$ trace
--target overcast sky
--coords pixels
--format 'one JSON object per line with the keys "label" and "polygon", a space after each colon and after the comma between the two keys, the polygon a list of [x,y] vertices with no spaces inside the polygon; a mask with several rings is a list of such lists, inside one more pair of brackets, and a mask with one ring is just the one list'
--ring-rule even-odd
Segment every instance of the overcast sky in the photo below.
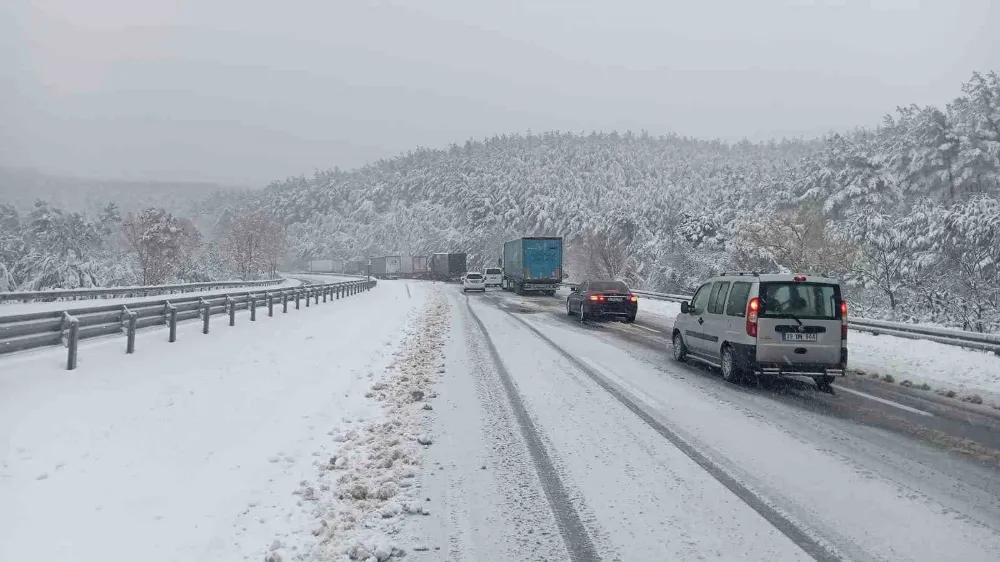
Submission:
{"label": "overcast sky", "polygon": [[632,129],[735,140],[822,134],[829,130],[877,124],[883,114],[905,103],[945,105],[974,70],[1000,70],[1000,3],[983,0],[384,0],[0,0],[0,165],[31,166],[44,171],[116,178],[219,181],[255,185],[319,168],[352,167],[419,146],[437,147],[502,132]]}

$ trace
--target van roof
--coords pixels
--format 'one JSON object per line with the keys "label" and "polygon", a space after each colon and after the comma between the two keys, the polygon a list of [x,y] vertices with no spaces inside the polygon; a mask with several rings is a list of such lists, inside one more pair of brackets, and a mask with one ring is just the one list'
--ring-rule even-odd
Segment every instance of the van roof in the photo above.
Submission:
{"label": "van roof", "polygon": [[805,277],[804,282],[831,284],[839,285],[840,281],[838,279],[803,273],[760,274],[755,272],[734,272],[730,273],[724,273],[712,279],[724,278],[727,280],[746,280],[749,278],[761,282],[792,282],[796,281],[796,277]]}

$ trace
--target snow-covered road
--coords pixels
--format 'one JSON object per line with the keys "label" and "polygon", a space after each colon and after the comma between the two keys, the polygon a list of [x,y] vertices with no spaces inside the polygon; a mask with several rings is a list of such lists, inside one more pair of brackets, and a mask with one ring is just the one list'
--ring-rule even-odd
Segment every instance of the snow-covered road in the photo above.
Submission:
{"label": "snow-covered road", "polygon": [[160,335],[142,334],[137,355],[123,356],[114,340],[87,342],[86,363],[72,373],[61,370],[62,351],[46,350],[0,360],[0,437],[8,446],[0,464],[0,560],[342,561],[611,560],[1000,560],[1000,420],[975,410],[846,381],[832,397],[795,383],[753,387],[729,385],[707,370],[671,361],[661,324],[582,324],[565,316],[560,299],[520,297],[498,292],[465,296],[455,285],[385,280],[369,293],[272,318],[217,328],[204,337],[190,324],[171,347]]}
{"label": "snow-covered road", "polygon": [[[435,440],[420,476],[421,492],[443,514],[413,521],[407,530],[413,543],[427,541],[432,550],[412,553],[416,560],[443,560],[433,548],[447,549],[451,560],[603,559],[608,560],[732,559],[747,560],[996,560],[1000,555],[1000,490],[995,463],[947,451],[932,437],[923,440],[825,409],[825,395],[803,398],[796,391],[752,389],[723,384],[697,369],[671,363],[665,351],[640,342],[656,335],[637,326],[578,324],[531,300],[499,293],[464,296],[452,290],[453,335],[432,430]],[[845,410],[879,406],[878,416],[896,408],[849,394],[850,398],[832,397]]]}

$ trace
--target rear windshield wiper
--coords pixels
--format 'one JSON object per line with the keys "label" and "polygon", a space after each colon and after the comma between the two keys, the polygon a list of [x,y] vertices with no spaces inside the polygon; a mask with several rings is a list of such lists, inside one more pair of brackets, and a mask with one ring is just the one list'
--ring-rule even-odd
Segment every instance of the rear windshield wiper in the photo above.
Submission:
{"label": "rear windshield wiper", "polygon": [[780,318],[786,318],[795,320],[800,326],[804,326],[804,324],[800,318],[792,314],[788,313],[778,313],[773,317]]}

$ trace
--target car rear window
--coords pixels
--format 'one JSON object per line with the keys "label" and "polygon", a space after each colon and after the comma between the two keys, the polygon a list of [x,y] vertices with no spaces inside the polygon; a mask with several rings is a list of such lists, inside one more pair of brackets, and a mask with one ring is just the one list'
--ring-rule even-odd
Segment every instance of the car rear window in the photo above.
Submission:
{"label": "car rear window", "polygon": [[470,273],[466,275],[466,279],[471,279],[476,280],[484,278],[481,274],[477,273]]}
{"label": "car rear window", "polygon": [[591,281],[588,288],[591,291],[597,291],[604,292],[608,291],[629,292],[628,286],[621,282],[609,281]]}
{"label": "car rear window", "polygon": [[486,274],[500,274],[501,270],[498,268],[490,268],[486,269]]}
{"label": "car rear window", "polygon": [[760,297],[763,302],[763,310],[762,317],[781,317],[785,315],[792,315],[801,319],[838,319],[840,315],[838,304],[841,298],[839,285],[829,284],[794,282],[771,282],[760,284]]}

